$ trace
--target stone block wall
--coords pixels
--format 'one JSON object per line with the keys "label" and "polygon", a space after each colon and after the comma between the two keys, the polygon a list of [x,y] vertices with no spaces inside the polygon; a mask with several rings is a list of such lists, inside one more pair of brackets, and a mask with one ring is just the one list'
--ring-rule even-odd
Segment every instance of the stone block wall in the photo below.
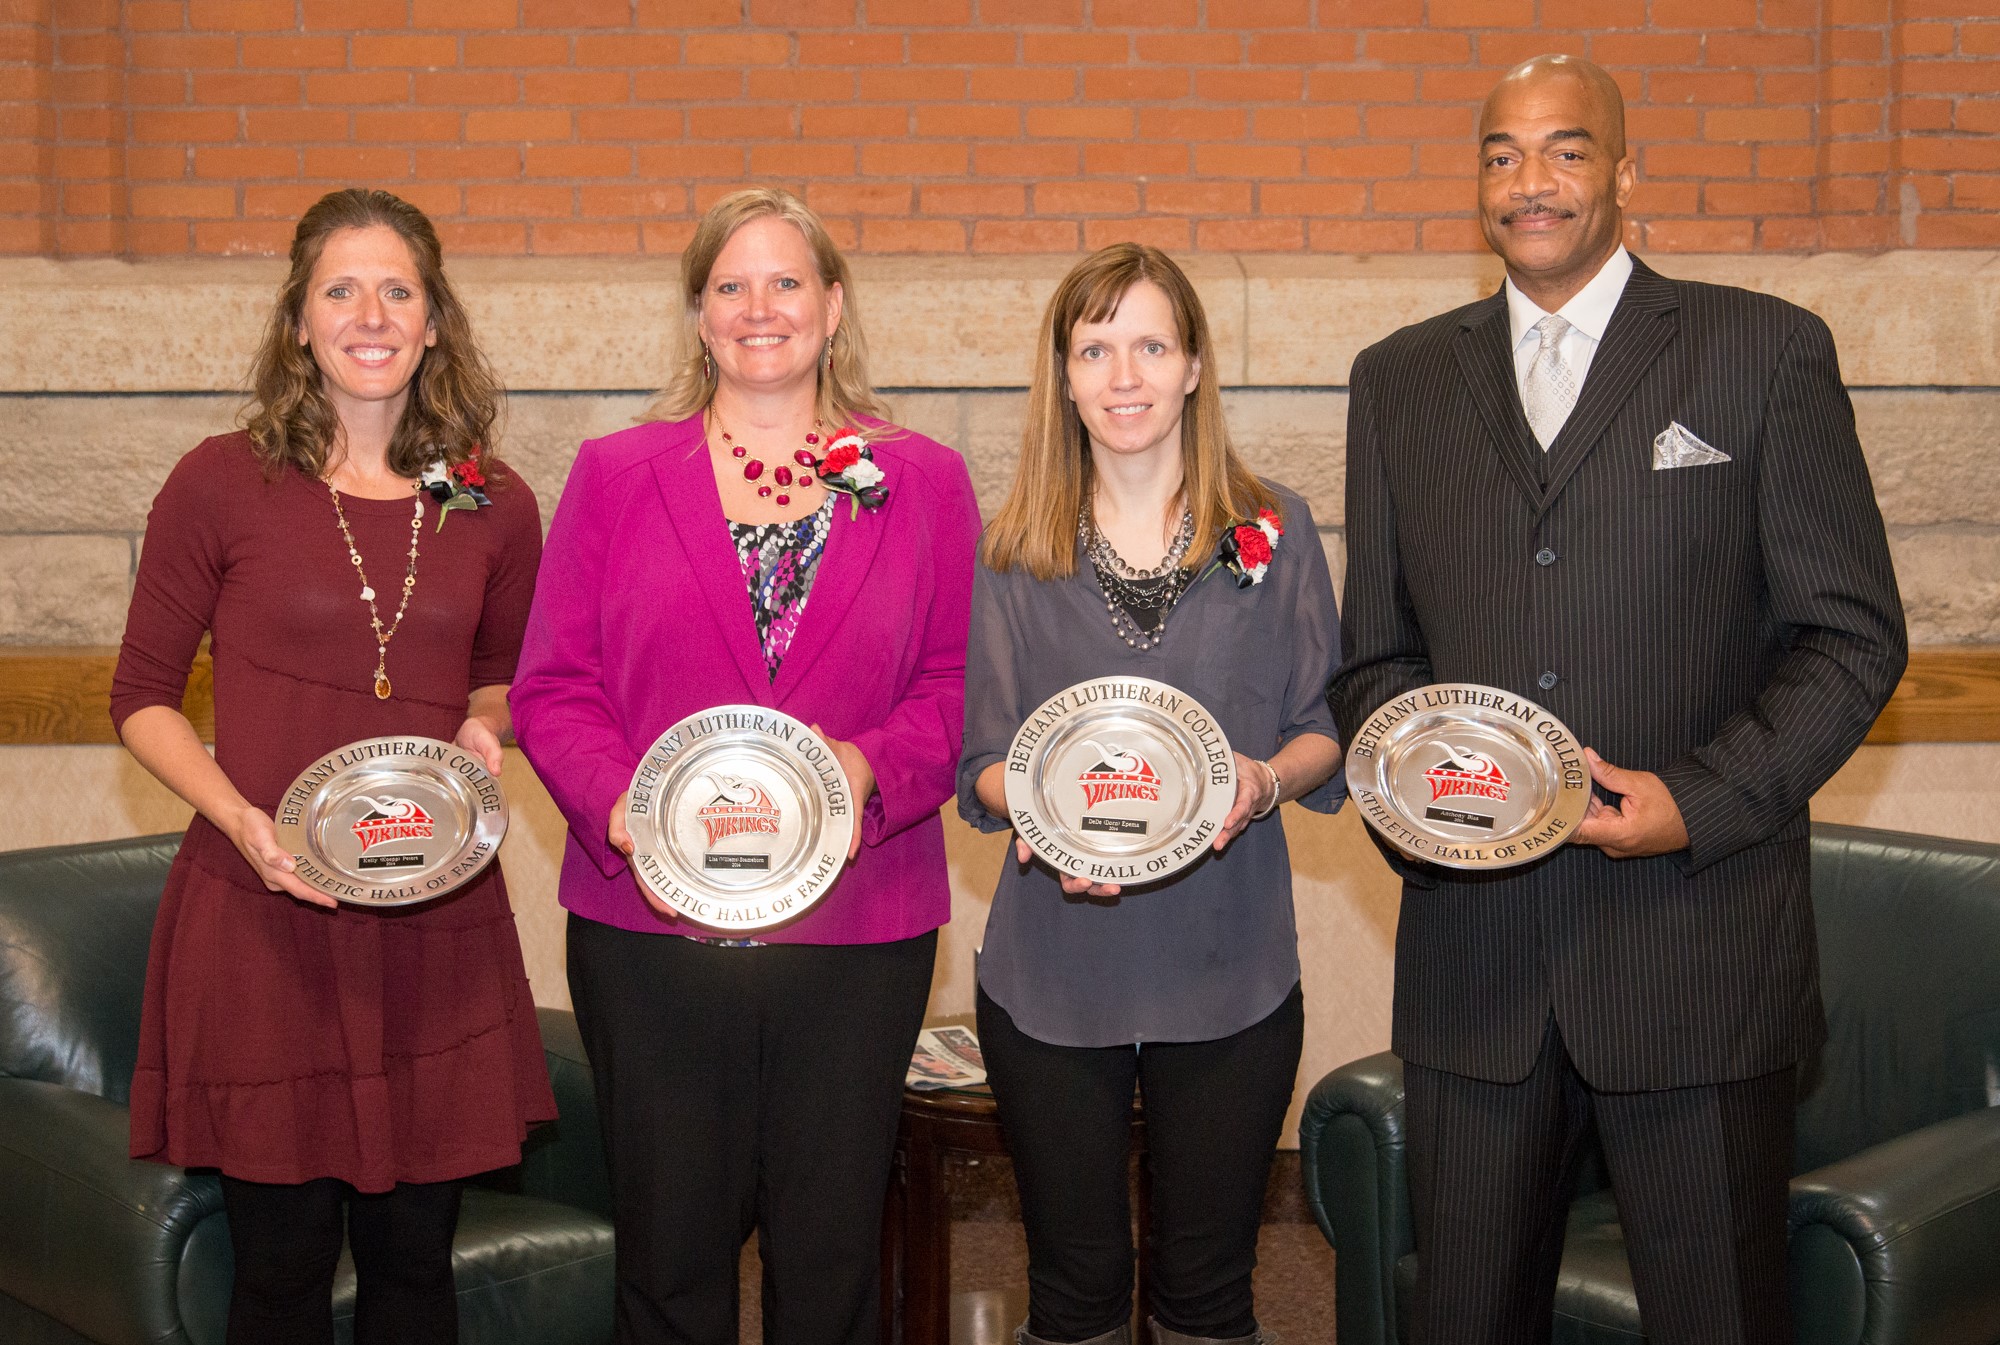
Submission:
{"label": "stone block wall", "polygon": [[[258,334],[278,273],[264,262],[75,263],[0,260],[0,644],[112,644],[119,634],[147,507],[174,460],[204,436],[232,427],[240,399],[233,389]],[[1914,641],[1949,644],[2000,641],[2000,258],[1981,253],[1897,253],[1874,259],[1678,258],[1668,271],[1767,289],[1812,306],[1833,324],[1898,568]],[[1310,502],[1337,571],[1340,567],[1347,367],[1355,352],[1399,324],[1474,298],[1498,282],[1490,258],[1345,259],[1197,257],[1190,264],[1213,321],[1232,435],[1253,467],[1298,489]],[[501,446],[552,512],[578,443],[633,423],[671,359],[669,327],[657,317],[674,303],[672,267],[652,261],[463,262],[456,274],[510,394]],[[863,259],[855,288],[882,383],[903,422],[961,450],[989,515],[1011,481],[1036,318],[1067,258],[885,259]]]}

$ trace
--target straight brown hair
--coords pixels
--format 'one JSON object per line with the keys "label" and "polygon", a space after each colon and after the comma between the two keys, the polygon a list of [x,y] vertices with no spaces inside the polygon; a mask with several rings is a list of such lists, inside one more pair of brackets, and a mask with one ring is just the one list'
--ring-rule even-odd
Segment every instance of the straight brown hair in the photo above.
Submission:
{"label": "straight brown hair", "polygon": [[251,369],[252,392],[242,420],[272,476],[289,464],[314,480],[324,476],[341,435],[338,411],[323,390],[321,373],[312,353],[299,339],[308,288],[328,237],[340,229],[391,228],[408,247],[438,340],[422,354],[410,386],[410,395],[388,449],[388,467],[400,476],[415,477],[440,457],[447,466],[470,460],[489,446],[501,399],[499,384],[473,338],[470,320],[444,273],[441,246],[433,226],[421,210],[387,191],[353,188],[322,196],[300,219],[290,247],[290,270],[281,288]]}
{"label": "straight brown hair", "polygon": [[1276,496],[1242,462],[1231,445],[1224,420],[1210,332],[1199,297],[1182,269],[1158,248],[1123,242],[1099,250],[1074,267],[1058,286],[1045,311],[1039,331],[1021,450],[1009,495],[982,538],[982,555],[989,568],[1002,573],[1019,566],[1041,581],[1073,575],[1079,523],[1094,482],[1087,437],[1068,389],[1066,366],[1076,325],[1109,320],[1135,284],[1152,282],[1168,297],[1183,350],[1200,362],[1197,385],[1184,406],[1181,424],[1182,502],[1193,515],[1194,535],[1182,566],[1192,569],[1212,561],[1225,527],[1255,518],[1261,508],[1277,508]]}

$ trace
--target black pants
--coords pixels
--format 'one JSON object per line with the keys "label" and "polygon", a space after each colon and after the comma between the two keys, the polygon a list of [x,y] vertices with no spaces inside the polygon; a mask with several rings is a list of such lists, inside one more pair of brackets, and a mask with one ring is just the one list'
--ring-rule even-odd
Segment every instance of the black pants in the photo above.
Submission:
{"label": "black pants", "polygon": [[1029,1253],[1029,1333],[1050,1341],[1082,1341],[1118,1328],[1130,1319],[1134,1269],[1127,1170],[1134,1082],[1143,1094],[1151,1183],[1150,1313],[1165,1327],[1196,1337],[1235,1338],[1256,1332],[1252,1277],[1266,1181],[1301,1057],[1303,997],[1297,986],[1271,1015],[1241,1032],[1213,1041],[1091,1048],[1056,1046],[1028,1037],[982,990],[977,998],[980,1039],[1015,1168]]}
{"label": "black pants", "polygon": [[881,945],[715,947],[677,936],[634,933],[573,916],[568,925],[569,982],[583,1040],[592,1064],[614,1195],[617,1294],[616,1339],[621,1344],[734,1345],[738,1333],[738,1253],[754,1226],[762,1258],[764,1339],[774,1345],[873,1345],[879,1334],[879,1245],[905,1074],[925,1008],[935,958],[936,934]]}
{"label": "black pants", "polygon": [[228,1345],[329,1345],[333,1340],[332,1287],[345,1229],[355,1265],[357,1288],[354,1339],[357,1345],[450,1345],[458,1339],[457,1305],[452,1275],[451,1249],[463,1183],[400,1184],[387,1193],[363,1194],[337,1179],[320,1179],[296,1185],[255,1183],[223,1176],[221,1183],[234,1254],[235,1272],[227,1332]]}
{"label": "black pants", "polygon": [[1793,1340],[1786,1261],[1787,1206],[1795,1101],[1793,1070],[1723,1084],[1633,1093],[1598,1092],[1579,1077],[1552,1018],[1540,1057],[1527,1080],[1498,1085],[1405,1063],[1409,1189],[1419,1263],[1415,1341],[1420,1345],[1531,1345],[1549,1340],[1566,1217],[1580,1150],[1593,1118],[1608,1168],[1648,1341],[1655,1345],[1770,1345]]}

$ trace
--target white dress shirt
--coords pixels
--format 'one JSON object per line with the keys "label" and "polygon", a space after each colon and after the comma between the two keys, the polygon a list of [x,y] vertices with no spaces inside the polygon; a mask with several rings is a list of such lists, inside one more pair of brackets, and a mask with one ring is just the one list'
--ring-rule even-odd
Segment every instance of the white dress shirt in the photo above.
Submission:
{"label": "white dress shirt", "polygon": [[[1559,343],[1559,353],[1579,390],[1584,386],[1589,367],[1634,266],[1629,253],[1621,244],[1591,281],[1556,312],[1571,325]],[[1527,374],[1541,343],[1534,325],[1549,314],[1526,296],[1509,277],[1504,284],[1511,334],[1518,395],[1523,392]]]}

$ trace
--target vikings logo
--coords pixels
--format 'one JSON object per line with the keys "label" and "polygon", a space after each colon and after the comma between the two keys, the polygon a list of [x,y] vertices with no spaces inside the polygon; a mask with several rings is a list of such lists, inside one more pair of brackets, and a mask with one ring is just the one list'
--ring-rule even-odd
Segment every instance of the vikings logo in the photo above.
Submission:
{"label": "vikings logo", "polygon": [[782,813],[766,792],[753,782],[730,775],[714,774],[703,777],[712,783],[717,792],[712,801],[698,809],[696,814],[705,831],[707,846],[712,849],[719,841],[729,837],[750,833],[779,834]]}
{"label": "vikings logo", "polygon": [[1116,744],[1104,745],[1086,739],[1082,745],[1093,750],[1097,763],[1077,777],[1085,795],[1086,809],[1114,800],[1133,799],[1156,803],[1160,797],[1160,778],[1151,764],[1137,753],[1122,751]]}
{"label": "vikings logo", "polygon": [[351,826],[364,851],[389,842],[416,839],[431,840],[434,835],[434,820],[413,800],[390,797],[378,799],[367,796],[357,796],[355,801],[364,805],[370,810]]}
{"label": "vikings logo", "polygon": [[1432,803],[1448,797],[1471,796],[1505,802],[1512,784],[1498,764],[1485,754],[1440,743],[1445,759],[1423,772],[1432,787]]}

